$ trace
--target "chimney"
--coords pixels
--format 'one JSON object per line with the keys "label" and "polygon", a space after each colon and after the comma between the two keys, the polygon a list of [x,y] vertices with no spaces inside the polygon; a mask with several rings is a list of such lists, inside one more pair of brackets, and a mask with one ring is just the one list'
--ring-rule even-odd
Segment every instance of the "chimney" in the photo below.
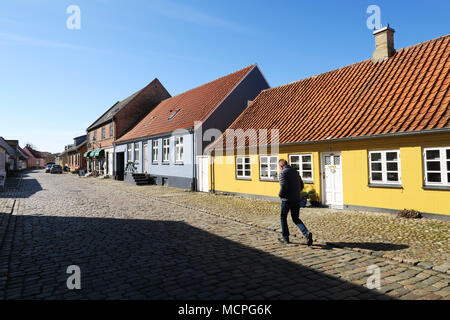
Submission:
{"label": "chimney", "polygon": [[394,34],[395,30],[389,27],[389,26],[373,31],[375,39],[375,50],[373,53],[372,61],[377,62],[381,61],[393,56],[395,52],[394,45]]}

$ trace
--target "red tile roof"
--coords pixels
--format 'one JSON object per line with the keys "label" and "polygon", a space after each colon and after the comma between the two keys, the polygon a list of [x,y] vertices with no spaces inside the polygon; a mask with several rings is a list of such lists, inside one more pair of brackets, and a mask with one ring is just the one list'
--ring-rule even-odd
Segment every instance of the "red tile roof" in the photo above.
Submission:
{"label": "red tile roof", "polygon": [[[450,128],[449,91],[450,80],[449,76],[450,66],[450,34],[436,39],[398,50],[393,57],[378,63],[367,60],[282,86],[262,91],[259,95],[234,122],[228,129],[269,129],[279,129],[279,143],[283,144],[378,135]],[[233,148],[225,145],[226,133],[207,149],[211,149],[217,146]],[[254,144],[249,142],[257,138],[251,134],[245,145]],[[234,147],[244,147],[243,143],[235,143]]]}
{"label": "red tile roof", "polygon": [[[230,93],[241,81],[256,65],[252,65],[233,73],[165,100],[156,107],[142,120],[133,128],[119,139],[116,142],[122,142],[148,136],[160,134],[173,131],[179,129],[184,129],[193,127],[195,121],[204,121],[211,113]],[[168,119],[178,110],[179,110],[170,120]]]}

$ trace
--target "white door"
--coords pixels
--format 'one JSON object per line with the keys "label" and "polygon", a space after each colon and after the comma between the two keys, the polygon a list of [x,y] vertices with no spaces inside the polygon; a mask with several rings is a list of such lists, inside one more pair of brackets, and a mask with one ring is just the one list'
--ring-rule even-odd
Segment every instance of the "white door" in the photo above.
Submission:
{"label": "white door", "polygon": [[143,173],[148,173],[148,144],[149,143],[145,142],[143,144]]}
{"label": "white door", "polygon": [[208,156],[198,156],[197,159],[197,191],[204,192],[209,192],[209,161]]}
{"label": "white door", "polygon": [[340,153],[323,153],[322,156],[322,193],[324,196],[323,203],[331,207],[338,208],[343,208],[343,191],[342,168],[342,158]]}

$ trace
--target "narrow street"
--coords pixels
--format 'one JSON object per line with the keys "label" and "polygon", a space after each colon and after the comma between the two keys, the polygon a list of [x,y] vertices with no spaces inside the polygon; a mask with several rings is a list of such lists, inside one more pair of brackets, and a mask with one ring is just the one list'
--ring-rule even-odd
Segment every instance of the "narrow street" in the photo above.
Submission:
{"label": "narrow street", "polygon": [[[332,247],[319,243],[308,248],[298,237],[291,245],[282,245],[276,241],[278,234],[174,204],[128,192],[115,186],[120,182],[89,178],[80,178],[73,174],[53,175],[40,170],[25,172],[23,179],[10,183],[4,193],[0,194],[0,298],[13,299],[399,299],[450,299],[449,275],[439,272],[345,249]],[[66,272],[69,265],[78,265],[81,271],[81,290],[68,290],[66,283],[70,275]],[[368,279],[367,266],[380,267],[381,286],[379,290],[365,288]]]}

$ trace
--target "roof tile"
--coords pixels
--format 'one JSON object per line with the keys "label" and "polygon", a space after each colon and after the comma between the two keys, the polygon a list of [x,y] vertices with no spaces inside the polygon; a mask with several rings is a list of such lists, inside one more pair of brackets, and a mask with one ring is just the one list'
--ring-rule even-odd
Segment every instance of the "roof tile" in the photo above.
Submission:
{"label": "roof tile", "polygon": [[[367,60],[275,88],[264,90],[233,123],[229,129],[268,129],[278,129],[280,144],[362,136],[381,135],[391,133],[450,128],[449,111],[450,94],[449,90],[450,50],[450,34],[442,37],[399,50],[391,58],[377,63]],[[219,146],[226,147],[226,132],[217,141],[210,145],[209,149]],[[245,146],[235,141],[234,147]],[[255,137],[251,137],[250,141],[257,141]]]}

